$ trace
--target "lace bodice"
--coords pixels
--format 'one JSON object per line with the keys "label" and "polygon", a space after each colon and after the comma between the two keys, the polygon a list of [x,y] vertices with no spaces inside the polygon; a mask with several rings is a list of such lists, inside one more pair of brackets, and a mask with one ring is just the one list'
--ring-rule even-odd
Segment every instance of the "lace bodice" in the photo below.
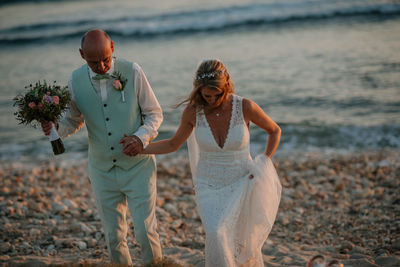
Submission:
{"label": "lace bodice", "polygon": [[203,110],[199,111],[196,116],[196,129],[195,127],[196,138],[201,152],[215,152],[222,153],[220,152],[244,151],[244,150],[248,151],[249,139],[249,132],[247,126],[244,121],[244,118],[242,108],[242,97],[233,94],[232,112],[230,122],[226,139],[223,148],[220,147],[215,140],[210,127]]}
{"label": "lace bodice", "polygon": [[[202,184],[206,184],[210,187],[218,188],[229,185],[233,183],[248,172],[248,161],[250,160],[249,147],[249,131],[244,119],[242,109],[242,97],[233,94],[232,112],[227,135],[224,144],[222,148],[217,144],[203,110],[197,113],[196,120],[195,136],[199,147],[199,159],[198,174],[195,180],[195,186]],[[201,177],[203,179],[197,179]]]}

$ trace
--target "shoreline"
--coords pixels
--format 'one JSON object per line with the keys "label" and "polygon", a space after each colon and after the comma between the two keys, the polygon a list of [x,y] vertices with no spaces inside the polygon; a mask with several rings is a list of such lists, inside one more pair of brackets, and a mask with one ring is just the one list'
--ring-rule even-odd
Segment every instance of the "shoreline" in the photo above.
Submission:
{"label": "shoreline", "polygon": [[[329,259],[337,259],[346,266],[400,266],[400,189],[400,149],[384,149],[346,152],[294,152],[290,155],[278,155],[274,160],[283,188],[282,197],[276,221],[271,233],[262,249],[265,266],[304,266],[314,256],[320,254]],[[0,210],[2,242],[0,246],[0,265],[5,266],[28,266],[69,265],[81,263],[102,265],[108,263],[108,254],[86,172],[86,159],[65,156],[45,160],[28,157],[17,162],[0,160],[1,191],[0,196]],[[170,259],[184,266],[204,266],[204,231],[195,208],[194,194],[187,159],[184,153],[158,156],[157,207],[158,230],[164,254]],[[132,223],[128,215],[129,230],[127,239],[134,265],[140,265],[140,249],[133,236]]]}

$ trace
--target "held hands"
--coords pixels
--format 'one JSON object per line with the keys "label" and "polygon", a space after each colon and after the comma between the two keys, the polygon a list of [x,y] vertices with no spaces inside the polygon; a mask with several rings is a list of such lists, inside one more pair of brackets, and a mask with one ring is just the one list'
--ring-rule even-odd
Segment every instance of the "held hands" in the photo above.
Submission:
{"label": "held hands", "polygon": [[[46,121],[42,121],[41,124],[42,129],[44,133],[46,136],[50,135],[51,127],[52,129],[52,122]],[[57,130],[58,126],[57,121],[56,120],[54,123],[56,127]]]}
{"label": "held hands", "polygon": [[126,134],[125,133],[123,139],[122,137],[119,143],[122,144],[123,144],[123,153],[127,155],[128,156],[135,156],[143,151],[143,144],[141,140],[136,136],[135,135],[129,136]]}

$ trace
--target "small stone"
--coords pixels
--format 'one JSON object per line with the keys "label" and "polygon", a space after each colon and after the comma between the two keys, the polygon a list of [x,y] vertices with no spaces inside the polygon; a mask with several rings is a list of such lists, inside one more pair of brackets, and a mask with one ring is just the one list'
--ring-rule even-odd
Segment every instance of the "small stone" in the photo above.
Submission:
{"label": "small stone", "polygon": [[350,257],[350,255],[346,254],[332,254],[332,256],[331,254],[332,258],[339,259],[349,259]]}
{"label": "small stone", "polygon": [[168,203],[164,205],[164,209],[169,212],[173,214],[174,215],[175,213],[176,215],[178,211],[176,207],[177,206],[172,205],[174,204]]}
{"label": "small stone", "polygon": [[175,220],[171,225],[172,228],[177,229],[181,226],[183,222],[181,221],[183,220]]}
{"label": "small stone", "polygon": [[93,238],[88,238],[88,240],[86,240],[86,242],[89,248],[93,248],[96,247],[97,243],[97,240]]}
{"label": "small stone", "polygon": [[296,207],[295,209],[297,213],[302,214],[304,213],[304,209],[301,207]]}
{"label": "small stone", "polygon": [[158,216],[162,218],[171,216],[169,214],[169,213],[162,208],[160,207],[156,207],[156,211],[157,215]]}
{"label": "small stone", "polygon": [[202,226],[198,226],[200,227],[197,227],[195,231],[196,231],[197,234],[204,234],[204,230]]}
{"label": "small stone", "polygon": [[329,168],[327,166],[323,165],[319,165],[317,168],[317,174],[322,175],[328,172]]}
{"label": "small stone", "polygon": [[282,219],[282,222],[283,226],[287,226],[290,222],[289,217],[288,216],[284,216]]}
{"label": "small stone", "polygon": [[55,240],[55,246],[58,248],[72,248],[73,246],[73,240],[70,238],[62,238]]}
{"label": "small stone", "polygon": [[165,203],[165,199],[161,197],[157,197],[156,201],[156,205],[159,207],[162,207]]}
{"label": "small stone", "polygon": [[340,249],[345,249],[349,251],[353,249],[354,245],[353,243],[352,245],[352,243],[348,241],[345,241],[341,243]]}
{"label": "small stone", "polygon": [[0,246],[0,252],[3,253],[7,253],[11,248],[11,244],[8,242],[4,242],[6,243],[1,243]]}
{"label": "small stone", "polygon": [[335,190],[336,192],[341,191],[345,188],[345,184],[344,183],[340,183],[335,186]]}
{"label": "small stone", "polygon": [[83,232],[87,235],[89,235],[92,231],[85,223],[81,222],[73,222],[71,226],[71,230],[73,230],[75,232]]}
{"label": "small stone", "polygon": [[100,232],[96,232],[95,234],[95,238],[96,240],[100,240],[102,237],[102,233]]}
{"label": "small stone", "polygon": [[362,259],[366,258],[366,256],[361,254],[352,254],[351,256],[350,254],[350,259]]}
{"label": "small stone", "polygon": [[79,249],[83,250],[87,249],[87,244],[86,243],[82,241],[79,241],[78,240],[77,245],[79,248]]}
{"label": "small stone", "polygon": [[377,265],[365,259],[348,259],[343,262],[344,266],[361,267],[378,267],[381,265]]}
{"label": "small stone", "polygon": [[55,219],[49,219],[47,222],[48,225],[54,227],[58,224],[57,223]]}
{"label": "small stone", "polygon": [[10,191],[11,190],[7,187],[3,187],[2,189],[2,193],[4,194],[8,194]]}
{"label": "small stone", "polygon": [[21,246],[22,248],[26,249],[31,247],[31,246],[28,242],[24,241]]}
{"label": "small stone", "polygon": [[382,168],[384,167],[388,167],[392,165],[391,162],[385,159],[385,160],[380,161],[378,164],[378,166]]}
{"label": "small stone", "polygon": [[172,242],[176,243],[180,243],[183,241],[181,239],[176,237],[172,237],[171,240]]}
{"label": "small stone", "polygon": [[368,253],[367,249],[364,248],[359,246],[354,246],[350,252],[350,254],[359,254],[368,255]]}
{"label": "small stone", "polygon": [[69,208],[70,209],[77,209],[78,207],[78,205],[76,204],[77,203],[69,199],[67,199],[63,201],[63,204]]}
{"label": "small stone", "polygon": [[36,236],[40,235],[41,231],[39,229],[31,228],[29,232],[30,236]]}
{"label": "small stone", "polygon": [[52,210],[57,213],[62,213],[68,210],[68,207],[61,203],[55,202],[53,202],[52,205]]}

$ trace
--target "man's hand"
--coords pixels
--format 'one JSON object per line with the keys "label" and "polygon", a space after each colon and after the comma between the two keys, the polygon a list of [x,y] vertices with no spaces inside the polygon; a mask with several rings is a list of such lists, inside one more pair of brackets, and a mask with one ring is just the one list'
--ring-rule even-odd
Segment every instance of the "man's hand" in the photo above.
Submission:
{"label": "man's hand", "polygon": [[[41,124],[42,129],[44,133],[46,136],[50,135],[50,133],[52,126],[52,122],[46,121],[42,121]],[[54,123],[56,126],[57,129],[57,122]]]}
{"label": "man's hand", "polygon": [[129,156],[135,156],[143,151],[143,144],[141,140],[136,136],[135,135],[129,136],[125,134],[124,133],[124,137],[120,139],[120,144],[123,144],[123,153]]}

